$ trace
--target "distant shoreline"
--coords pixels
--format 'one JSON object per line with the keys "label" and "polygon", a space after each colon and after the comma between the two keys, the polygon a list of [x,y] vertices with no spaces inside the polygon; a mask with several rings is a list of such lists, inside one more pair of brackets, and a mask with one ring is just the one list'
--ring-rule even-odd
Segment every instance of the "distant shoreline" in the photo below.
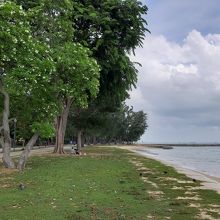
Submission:
{"label": "distant shoreline", "polygon": [[160,148],[165,146],[176,147],[188,147],[186,146],[193,147],[211,147],[209,146],[214,147],[220,147],[220,143],[216,144],[190,144],[186,143],[188,144],[140,144],[132,145],[130,146],[146,147],[151,147]]}

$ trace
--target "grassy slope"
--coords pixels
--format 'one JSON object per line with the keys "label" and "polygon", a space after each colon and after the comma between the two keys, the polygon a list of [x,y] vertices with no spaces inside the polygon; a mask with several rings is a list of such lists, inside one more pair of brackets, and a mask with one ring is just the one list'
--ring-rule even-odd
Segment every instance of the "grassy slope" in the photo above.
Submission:
{"label": "grassy slope", "polygon": [[[26,171],[22,174],[17,173],[7,174],[0,168],[0,219],[30,219],[31,215],[33,220],[52,219],[136,219],[172,219],[177,220],[184,219],[201,219],[205,215],[207,220],[212,217],[216,219],[220,219],[220,195],[212,191],[206,190],[201,190],[196,188],[199,184],[184,176],[185,175],[178,174],[170,167],[165,166],[159,162],[134,155],[122,150],[111,148],[87,148],[87,156],[81,157],[64,157],[44,156],[32,157],[29,161]],[[21,181],[27,186],[23,191],[18,190],[18,186]],[[183,196],[186,199],[176,199]]]}

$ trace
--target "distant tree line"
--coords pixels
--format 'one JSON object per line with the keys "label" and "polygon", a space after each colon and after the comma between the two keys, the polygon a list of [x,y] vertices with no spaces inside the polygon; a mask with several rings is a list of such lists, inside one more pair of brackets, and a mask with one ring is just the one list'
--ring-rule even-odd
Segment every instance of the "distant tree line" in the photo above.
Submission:
{"label": "distant tree line", "polygon": [[70,117],[68,121],[67,128],[66,138],[65,139],[66,143],[76,143],[79,149],[85,145],[95,144],[129,144],[138,141],[144,133],[147,128],[147,115],[142,111],[135,112],[132,107],[130,108],[124,104],[121,108],[116,111],[112,112],[99,112],[99,114],[92,114],[87,111],[82,112],[79,114],[75,111],[70,112]]}

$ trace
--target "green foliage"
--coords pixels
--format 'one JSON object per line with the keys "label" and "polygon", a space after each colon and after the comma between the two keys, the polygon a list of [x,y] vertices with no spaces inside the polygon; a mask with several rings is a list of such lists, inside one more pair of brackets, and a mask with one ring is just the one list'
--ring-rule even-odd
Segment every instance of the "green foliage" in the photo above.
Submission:
{"label": "green foliage", "polygon": [[22,1],[24,7],[30,7],[28,11],[32,32],[41,42],[45,42],[52,48],[56,47],[66,42],[72,41],[73,37],[73,31],[71,19],[72,15],[72,1],[68,0],[63,0],[59,1],[55,0],[35,0],[35,7],[32,7],[31,8],[30,1]]}
{"label": "green foliage", "polygon": [[130,110],[125,120],[126,120],[125,125],[126,123],[125,131],[125,135],[127,135],[123,138],[128,142],[131,142],[138,141],[140,138],[144,133],[147,127],[147,115],[142,111],[134,112],[131,110]]}
{"label": "green foliage", "polygon": [[108,138],[108,140],[121,143],[122,142],[131,143],[139,140],[140,138],[144,133],[147,127],[147,118],[146,114],[142,111],[134,112],[132,108],[128,108],[130,107],[124,105],[124,107],[117,112],[108,114],[106,122],[104,128],[103,135],[106,135]]}
{"label": "green foliage", "polygon": [[59,97],[69,97],[73,98],[74,104],[82,107],[86,107],[88,103],[87,103],[89,96],[94,97],[97,95],[99,86],[99,67],[95,59],[91,58],[91,52],[86,48],[82,46],[78,43],[72,43],[70,42],[65,44],[61,47],[57,47],[54,51],[54,56],[56,63],[56,68],[57,66],[56,72],[54,77],[57,90],[59,93]]}
{"label": "green foliage", "polygon": [[78,130],[82,130],[87,137],[91,137],[95,136],[101,143],[116,142],[120,143],[124,142],[131,143],[139,140],[144,133],[147,128],[147,115],[142,111],[134,112],[133,109],[125,105],[117,110],[119,111],[113,112],[98,112],[97,114],[92,111],[86,110],[82,110],[79,112],[73,109],[71,110],[69,119],[68,124],[68,129],[69,129],[67,137],[71,139],[72,135]]}
{"label": "green foliage", "polygon": [[[44,130],[38,130],[37,132],[36,128],[40,129],[44,128],[45,123],[51,126],[51,131],[53,130],[54,124],[53,126],[54,119],[59,112],[59,109],[54,100],[56,98],[49,95],[51,95],[47,90],[47,93],[42,93],[42,91],[37,89],[34,91],[32,91],[32,95],[28,96],[21,96],[15,95],[11,96],[11,115],[17,119],[17,137],[19,138],[26,139],[30,138],[31,134],[35,131],[41,135],[42,133],[43,135]],[[42,127],[38,126],[36,127],[34,126],[36,124],[41,124],[42,122]],[[33,126],[35,127],[33,130]],[[53,133],[54,137],[55,133]]]}
{"label": "green foliage", "polygon": [[[71,1],[45,1],[35,1],[36,5],[26,12],[19,6],[14,3],[8,2],[1,5],[1,30],[0,36],[1,44],[1,57],[0,68],[5,86],[11,97],[12,116],[16,117],[18,121],[18,137],[27,138],[34,131],[39,133],[44,136],[51,136],[54,118],[61,112],[63,103],[67,97],[71,97],[76,104],[83,107],[87,107],[87,98],[97,96],[99,85],[99,67],[95,59],[91,58],[91,52],[86,48],[77,43],[72,42],[73,36],[72,22],[70,19],[72,15],[72,5]],[[28,1],[22,3],[26,3],[30,6]]]}
{"label": "green foliage", "polygon": [[22,8],[11,2],[4,2],[0,4],[0,43],[1,41],[0,48],[0,64],[1,76],[5,76],[8,72],[17,68],[23,68],[24,64],[31,63],[35,50],[31,50],[35,46],[33,42],[32,37],[30,33],[30,29],[27,21],[27,17],[26,13],[22,9]]}
{"label": "green foliage", "polygon": [[[0,47],[1,51],[0,71],[4,77],[5,86],[12,97],[12,101],[17,107],[13,109],[13,116],[21,119],[23,129],[32,130],[32,124],[46,122],[50,124],[54,117],[63,110],[67,99],[71,99],[75,106],[84,108],[91,104],[91,99],[96,110],[111,108],[115,110],[128,96],[128,90],[135,85],[137,78],[137,71],[134,64],[129,60],[128,53],[134,50],[137,46],[141,46],[146,28],[146,22],[143,18],[147,11],[147,7],[135,0],[111,0],[89,1],[79,0],[74,1],[68,0],[36,0],[32,1],[16,0],[22,7],[10,2],[1,4],[1,29],[0,37],[1,43]],[[89,124],[94,124],[94,121],[100,121],[100,125],[103,120],[94,120],[90,118]],[[27,105],[27,112],[22,114]],[[93,100],[97,95],[97,100]]]}
{"label": "green foliage", "polygon": [[94,97],[97,95],[99,86],[99,67],[96,62],[88,48],[84,47],[76,41],[73,40],[75,34],[72,21],[73,13],[73,2],[69,0],[55,1],[57,0],[39,0],[35,2],[35,7],[31,6],[29,1],[19,1],[26,8],[30,7],[28,11],[32,32],[37,39],[47,44],[53,52],[52,55],[56,65],[56,70],[53,76],[53,82],[54,90],[56,90],[56,96],[62,112],[62,106],[65,102],[67,98],[73,99],[74,103],[86,108],[89,96]]}
{"label": "green foliage", "polygon": [[51,87],[52,77],[55,70],[55,64],[51,56],[51,49],[44,43],[39,41],[32,36],[31,30],[26,12],[22,10],[22,8],[14,3],[11,2],[1,3],[0,12],[0,41],[1,59],[0,63],[1,77],[1,81],[12,99],[10,105],[12,110],[11,115],[17,119],[19,135],[27,138],[31,137],[32,125],[36,123],[39,125],[43,122],[42,127],[46,120],[51,124],[58,109],[55,103],[55,99],[53,91],[53,87]]}
{"label": "green foliage", "polygon": [[[137,70],[134,63],[129,58],[128,53],[135,50],[134,49],[138,46],[142,45],[147,23],[143,18],[147,11],[147,7],[142,5],[139,1],[133,0],[128,0],[124,1],[120,0],[106,0],[94,1],[90,0],[86,1],[80,0],[76,0],[73,4],[73,23],[75,31],[74,34],[74,39],[84,45],[89,47],[101,68],[100,77],[100,89],[96,100],[90,100],[89,107],[87,111],[82,110],[75,115],[73,120],[76,128],[82,128],[86,133],[90,135],[94,134],[98,136],[109,136],[109,138],[116,135],[112,131],[117,131],[122,125],[117,123],[113,124],[113,120],[109,118],[111,114],[103,112],[115,112],[121,105],[122,101],[129,97],[128,91],[133,87],[135,87],[137,80]],[[72,127],[70,121],[69,127],[72,131],[77,130]]]}
{"label": "green foliage", "polygon": [[82,0],[76,0],[73,4],[74,11],[73,14],[73,23],[75,31],[74,38],[79,42],[87,46],[91,49],[101,68],[100,83],[100,90],[97,102],[97,109],[100,106],[113,106],[117,107],[129,96],[128,93],[132,86],[135,86],[137,78],[137,71],[134,65],[130,60],[126,53],[134,50],[137,46],[141,46],[146,30],[146,22],[143,18],[147,11],[147,7],[143,6],[141,2],[134,0],[104,0],[96,1],[90,0],[86,1]]}
{"label": "green foliage", "polygon": [[54,136],[55,131],[54,126],[47,122],[43,123],[41,123],[35,122],[34,124],[33,122],[32,129],[33,133],[39,133],[39,135],[43,138],[49,138]]}
{"label": "green foliage", "polygon": [[98,49],[104,49],[103,46],[107,49],[113,46],[118,47],[118,49],[129,51],[137,47],[142,45],[142,41],[147,30],[145,26],[147,24],[143,17],[147,11],[147,7],[142,5],[141,1],[131,0],[102,0],[98,1],[88,0],[87,1],[81,0],[76,0],[73,4],[74,11],[74,15],[73,19],[76,32],[74,36],[76,40],[82,42],[86,44],[95,51],[99,53]]}

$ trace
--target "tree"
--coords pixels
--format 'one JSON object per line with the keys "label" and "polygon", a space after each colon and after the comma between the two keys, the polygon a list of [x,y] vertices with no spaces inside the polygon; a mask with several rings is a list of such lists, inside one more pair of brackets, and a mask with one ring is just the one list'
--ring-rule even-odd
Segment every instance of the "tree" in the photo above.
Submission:
{"label": "tree", "polygon": [[21,7],[11,2],[3,2],[0,6],[0,57],[0,70],[1,74],[0,79],[0,91],[3,96],[3,107],[2,120],[3,124],[1,128],[1,142],[3,149],[3,163],[6,168],[14,168],[15,166],[10,156],[11,143],[9,123],[10,103],[9,98],[11,94],[15,94],[21,97],[29,96],[30,98],[33,94],[33,91],[36,91],[36,87],[39,87],[39,81],[44,85],[50,81],[50,77],[53,71],[53,62],[49,54],[49,48],[32,37],[26,13],[22,9]]}
{"label": "tree", "polygon": [[100,132],[100,128],[102,127],[104,123],[105,117],[104,113],[98,112],[98,115],[95,110],[94,111],[90,105],[90,108],[85,109],[77,108],[71,108],[70,111],[69,119],[68,124],[68,128],[67,139],[69,135],[69,139],[73,139],[72,136],[76,136],[78,152],[79,152],[84,145],[86,135],[89,139],[92,135],[93,139],[93,143],[95,143],[95,136],[96,138],[98,132]]}
{"label": "tree", "polygon": [[97,138],[100,142],[105,144],[116,143],[131,143],[139,140],[144,133],[147,127],[147,115],[142,111],[134,112],[132,107],[129,107],[124,104],[121,108],[114,112],[104,112],[97,114],[88,114],[88,110],[80,113],[82,114],[77,114],[76,111],[71,111],[70,118],[68,125],[71,129],[73,133],[79,130],[83,133],[88,137],[95,139]]}
{"label": "tree", "polygon": [[88,0],[87,1],[81,0],[76,0],[73,4],[74,11],[73,24],[75,30],[74,39],[84,45],[89,47],[101,67],[100,82],[100,89],[97,101],[97,105],[114,106],[118,107],[128,96],[128,90],[135,85],[137,78],[137,71],[134,65],[130,60],[127,54],[132,51],[137,47],[142,45],[142,41],[147,30],[145,26],[146,22],[143,18],[147,11],[147,7],[143,6],[141,2],[134,0],[102,0],[98,1]]}
{"label": "tree", "polygon": [[[88,0],[76,0],[73,4],[74,12],[73,21],[74,31],[75,29],[74,39],[84,45],[89,47],[93,53],[93,57],[97,60],[101,68],[100,77],[100,89],[96,100],[90,100],[89,104],[88,115],[93,111],[96,113],[100,114],[106,111],[113,112],[120,108],[122,102],[129,97],[128,91],[136,84],[138,71],[137,70],[134,63],[132,63],[127,53],[134,52],[135,48],[142,45],[142,41],[147,30],[146,27],[146,21],[142,18],[147,12],[147,7],[143,6],[141,2],[134,0],[102,0],[98,1]],[[84,110],[80,112],[84,115]],[[79,116],[78,119],[83,118]]]}
{"label": "tree", "polygon": [[88,98],[96,96],[99,86],[99,67],[88,48],[84,47],[76,41],[74,41],[74,31],[71,18],[73,17],[73,6],[70,0],[63,1],[47,0],[36,0],[33,5],[28,1],[17,1],[23,4],[26,9],[30,9],[29,11],[31,19],[32,33],[38,39],[49,45],[53,52],[53,57],[56,63],[56,72],[54,75],[54,86],[59,107],[59,114],[56,120],[56,145],[54,151],[61,154],[64,153],[63,146],[66,127],[70,106],[73,104],[82,108],[86,108]]}
{"label": "tree", "polygon": [[106,114],[106,124],[102,127],[104,128],[102,133],[105,137],[105,142],[110,143],[112,142],[117,143],[130,143],[139,140],[139,139],[144,132],[147,127],[147,121],[146,114],[141,111],[137,112],[134,112],[132,106],[131,108],[127,106],[124,104],[117,112],[111,113]]}
{"label": "tree", "polygon": [[124,134],[123,141],[130,143],[138,141],[140,138],[144,133],[147,127],[147,115],[142,111],[134,112],[133,110],[129,110],[127,113],[126,118],[126,127],[124,128],[125,132]]}
{"label": "tree", "polygon": [[71,105],[73,104],[76,106],[87,107],[88,103],[88,99],[90,96],[93,97],[97,95],[99,84],[99,67],[94,59],[91,58],[89,50],[83,47],[79,44],[70,43],[65,45],[57,50],[57,58],[56,60],[57,64],[56,79],[57,83],[56,87],[58,92],[58,99],[61,104],[62,108],[61,113],[56,122],[56,129],[57,133],[56,146],[54,152],[64,153],[63,146],[68,116]]}

